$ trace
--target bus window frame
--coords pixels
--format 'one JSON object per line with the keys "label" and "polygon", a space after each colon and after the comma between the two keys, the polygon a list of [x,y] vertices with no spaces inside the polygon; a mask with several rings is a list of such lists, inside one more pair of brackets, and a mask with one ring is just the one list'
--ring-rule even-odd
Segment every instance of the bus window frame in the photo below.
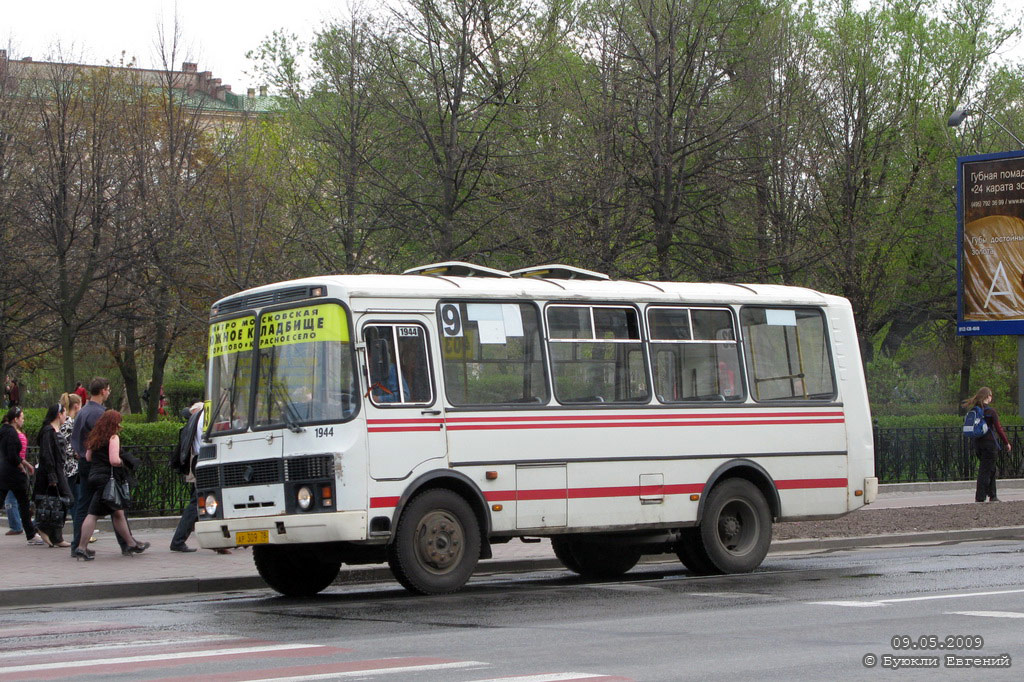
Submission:
{"label": "bus window frame", "polygon": [[[821,320],[833,390],[831,396],[827,398],[783,398],[772,400],[758,400],[753,385],[757,378],[750,375],[750,389],[748,393],[748,399],[760,405],[820,405],[828,403],[841,404],[839,392],[839,384],[833,354],[833,344],[832,333],[829,324],[828,308],[824,306],[804,305],[795,305],[781,302],[776,304],[748,304],[740,306],[737,315],[742,344],[746,339],[742,319],[743,311],[747,309],[768,310],[790,310],[797,311],[802,310],[816,312]],[[742,359],[745,371],[747,367],[746,349],[742,348]]]}
{"label": "bus window frame", "polygon": [[[207,369],[206,381],[208,386],[212,375],[212,365],[209,355],[209,328],[214,324],[252,316],[254,321],[254,328],[253,345],[249,352],[251,363],[251,374],[250,378],[248,407],[246,416],[248,425],[243,429],[228,429],[216,431],[204,428],[211,438],[218,436],[246,433],[251,429],[254,406],[258,357],[257,353],[259,332],[258,324],[260,312],[252,309],[246,309],[210,318],[207,324],[207,353],[206,357]],[[212,410],[217,408],[221,397],[212,395],[208,398],[211,402],[210,421],[214,422]]]}
{"label": "bus window frame", "polygon": [[[555,405],[569,409],[617,409],[656,404],[655,400],[651,360],[649,353],[650,346],[645,327],[643,310],[640,305],[632,302],[557,300],[545,301],[542,311],[543,327],[543,339],[545,347],[551,343],[578,343],[585,342],[598,343],[639,344],[645,366],[644,370],[648,393],[645,400],[604,402],[564,402],[558,398],[555,389],[555,379],[552,357],[548,352],[548,363],[546,369],[549,376],[551,399]],[[583,307],[591,309],[592,332],[597,330],[594,326],[593,308],[628,309],[634,311],[639,339],[552,339],[549,323],[548,310],[557,307]],[[625,369],[628,373],[628,360]]]}
{"label": "bus window frame", "polygon": [[448,394],[448,384],[445,374],[443,353],[442,351],[440,376],[444,378],[442,386],[446,412],[473,412],[497,410],[534,410],[551,408],[554,400],[554,392],[549,365],[546,331],[543,307],[540,300],[529,298],[514,299],[510,298],[462,297],[439,298],[435,309],[438,327],[438,348],[442,348],[444,333],[441,311],[442,306],[448,304],[469,304],[474,303],[499,305],[504,304],[526,305],[533,309],[536,316],[540,357],[541,371],[547,394],[547,401],[534,403],[491,403],[453,404]]}
{"label": "bus window frame", "polygon": [[[652,374],[651,385],[654,398],[659,405],[672,406],[680,405],[699,406],[741,406],[747,402],[751,396],[747,383],[746,360],[739,320],[739,313],[733,304],[712,304],[706,303],[684,304],[662,303],[658,302],[645,306],[643,318],[649,351],[649,367]],[[699,344],[735,345],[738,371],[737,385],[741,392],[738,399],[712,400],[700,400],[694,399],[674,401],[666,401],[659,398],[654,383],[654,356],[660,345]],[[694,333],[692,313],[695,310],[725,311],[730,314],[734,339],[730,340],[704,339],[693,339]],[[655,339],[651,330],[650,313],[659,310],[686,310],[691,338],[687,340]]]}
{"label": "bus window frame", "polygon": [[431,392],[431,401],[427,403],[421,402],[403,402],[387,403],[374,401],[371,394],[369,347],[366,351],[366,365],[357,369],[361,381],[365,381],[366,389],[360,384],[360,396],[365,396],[373,407],[379,409],[414,408],[430,408],[437,404],[439,393],[439,385],[436,379],[434,369],[434,362],[429,334],[430,330],[428,325],[418,320],[401,320],[395,321],[377,318],[361,320],[358,333],[359,343],[366,344],[365,333],[367,327],[384,326],[395,328],[402,326],[415,326],[423,330],[426,353],[427,369]]}
{"label": "bus window frame", "polygon": [[[349,336],[349,357],[351,368],[356,379],[355,386],[356,391],[353,402],[354,408],[348,418],[308,421],[301,421],[296,424],[301,427],[348,423],[359,415],[362,403],[361,396],[362,387],[359,378],[359,366],[356,358],[352,311],[341,299],[331,297],[317,297],[292,301],[262,308],[256,314],[256,330],[253,351],[256,355],[254,359],[254,372],[251,388],[252,394],[250,406],[250,425],[248,431],[263,432],[288,428],[285,422],[255,426],[255,413],[260,371],[259,337],[260,321],[264,314],[321,304],[338,304],[345,313]],[[220,435],[229,432],[216,432]]]}

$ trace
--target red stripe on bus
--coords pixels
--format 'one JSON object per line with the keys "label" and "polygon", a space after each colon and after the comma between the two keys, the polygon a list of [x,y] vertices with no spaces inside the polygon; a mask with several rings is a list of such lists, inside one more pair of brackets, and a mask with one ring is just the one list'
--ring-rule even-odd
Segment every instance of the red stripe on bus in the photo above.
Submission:
{"label": "red stripe on bus", "polygon": [[366,424],[373,425],[411,424],[428,425],[438,425],[442,424],[444,420],[435,418],[428,419],[412,418],[407,418],[403,419],[368,419]]}
{"label": "red stripe on bus", "polygon": [[[661,494],[669,495],[692,494],[702,494],[705,489],[705,484],[699,483],[684,484],[590,487],[583,488],[485,491],[483,495],[488,502],[524,501],[539,500],[632,497]],[[846,488],[849,480],[840,478],[828,479],[800,479],[778,480],[775,482],[777,490]],[[370,499],[370,508],[394,508],[397,504],[400,497],[377,497]]]}
{"label": "red stripe on bus", "polygon": [[682,413],[660,414],[628,414],[624,415],[604,414],[599,415],[517,416],[471,417],[448,417],[445,421],[450,424],[457,423],[543,421],[568,421],[613,420],[627,419],[636,420],[693,419],[720,418],[749,418],[788,417],[792,418],[822,417],[841,418],[845,414],[840,411],[806,412],[752,412],[739,415],[734,411],[719,413]]}
{"label": "red stripe on bus", "polygon": [[848,479],[842,478],[830,478],[828,479],[802,479],[780,480],[776,480],[776,488],[780,490],[799,489],[843,488],[848,487]]}
{"label": "red stripe on bus", "polygon": [[826,419],[778,419],[766,420],[760,419],[738,420],[693,421],[671,422],[613,422],[591,423],[541,423],[527,424],[515,423],[448,425],[448,431],[495,430],[565,429],[584,428],[634,428],[688,426],[730,426],[743,425],[840,424],[845,422],[843,418]]}
{"label": "red stripe on bus", "polygon": [[368,433],[410,432],[439,432],[442,428],[441,424],[436,425],[424,426],[387,427],[371,427],[367,429]]}

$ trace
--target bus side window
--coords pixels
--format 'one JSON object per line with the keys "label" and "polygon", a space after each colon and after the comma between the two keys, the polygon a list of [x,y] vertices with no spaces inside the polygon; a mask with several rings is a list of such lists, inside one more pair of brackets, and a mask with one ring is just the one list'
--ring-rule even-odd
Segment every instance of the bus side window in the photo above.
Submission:
{"label": "bus side window", "polygon": [[740,315],[748,374],[753,395],[757,401],[792,400],[832,400],[835,396],[835,384],[833,376],[826,328],[822,312],[816,309],[784,308],[762,308],[749,306],[743,308]]}
{"label": "bus side window", "polygon": [[698,401],[742,401],[744,397],[738,349],[731,310],[724,308],[651,307],[647,309],[656,393],[662,403]]}

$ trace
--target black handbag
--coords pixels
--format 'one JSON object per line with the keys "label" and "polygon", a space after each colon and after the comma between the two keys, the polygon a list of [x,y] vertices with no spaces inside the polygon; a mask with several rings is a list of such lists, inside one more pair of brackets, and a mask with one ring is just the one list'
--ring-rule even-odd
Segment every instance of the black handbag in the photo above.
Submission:
{"label": "black handbag", "polygon": [[51,495],[40,495],[35,497],[36,505],[36,512],[35,521],[37,525],[43,525],[47,526],[62,525],[65,520],[67,506],[63,498]]}
{"label": "black handbag", "polygon": [[116,510],[121,510],[127,508],[131,500],[130,495],[130,490],[127,482],[118,481],[114,475],[111,475],[104,487],[101,496],[101,500],[110,508]]}

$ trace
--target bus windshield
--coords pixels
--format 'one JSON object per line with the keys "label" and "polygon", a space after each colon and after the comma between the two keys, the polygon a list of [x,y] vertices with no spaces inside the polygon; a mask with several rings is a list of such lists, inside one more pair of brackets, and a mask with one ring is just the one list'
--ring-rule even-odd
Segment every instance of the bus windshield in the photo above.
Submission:
{"label": "bus windshield", "polygon": [[349,327],[345,310],[338,304],[324,304],[264,312],[259,319],[259,366],[256,389],[253,428],[286,426],[295,429],[301,424],[340,421],[352,418],[358,403],[358,392],[349,335]]}
{"label": "bus windshield", "polygon": [[249,426],[249,406],[251,389],[255,316],[250,315],[211,324],[209,339],[209,361],[210,365],[209,396],[212,412],[209,423],[211,431],[244,430]]}

